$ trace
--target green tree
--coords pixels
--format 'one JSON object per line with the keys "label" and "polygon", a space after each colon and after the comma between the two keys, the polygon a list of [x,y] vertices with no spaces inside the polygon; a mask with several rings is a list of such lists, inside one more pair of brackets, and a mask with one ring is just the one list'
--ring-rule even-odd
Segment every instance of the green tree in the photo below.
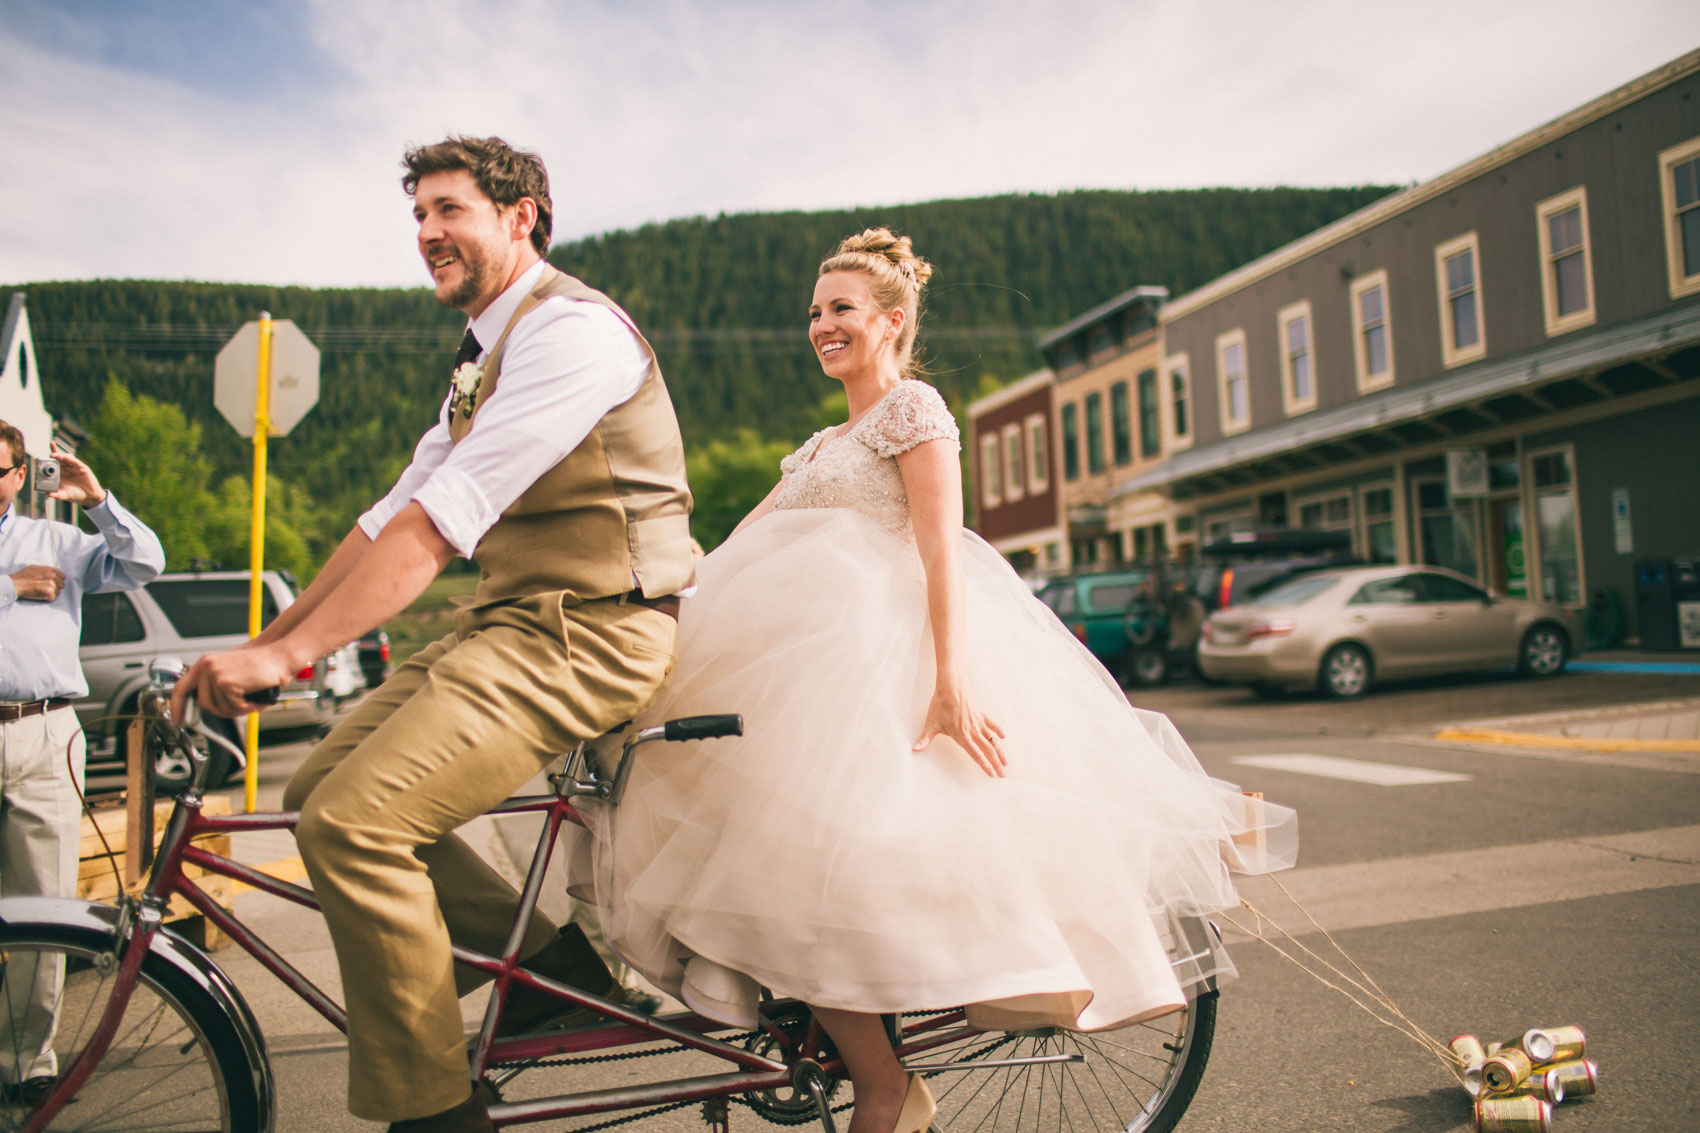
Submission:
{"label": "green tree", "polygon": [[765,497],[780,478],[779,461],[796,447],[787,441],[764,441],[752,429],[739,429],[732,437],[694,446],[687,452],[687,471],[694,501],[692,531],[704,548],[711,550],[729,535],[738,522]]}
{"label": "green tree", "polygon": [[165,549],[168,568],[181,569],[208,554],[207,521],[215,499],[209,487],[212,467],[200,450],[201,426],[187,421],[181,410],[141,394],[132,394],[114,377],[109,377],[98,409],[88,421],[89,439],[81,454],[108,490],[114,491],[129,509],[158,534]]}
{"label": "green tree", "polygon": [[[290,571],[304,586],[318,565],[318,551],[324,544],[325,519],[322,513],[313,507],[307,492],[268,474],[265,517],[264,568]],[[250,479],[232,475],[221,481],[207,524],[207,541],[210,557],[226,569],[247,569],[251,559],[252,495]]]}

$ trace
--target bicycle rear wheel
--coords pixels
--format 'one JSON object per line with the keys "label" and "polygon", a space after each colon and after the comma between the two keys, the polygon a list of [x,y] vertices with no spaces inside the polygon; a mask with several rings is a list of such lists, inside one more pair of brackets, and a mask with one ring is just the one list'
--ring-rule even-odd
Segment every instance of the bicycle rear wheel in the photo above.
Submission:
{"label": "bicycle rear wheel", "polygon": [[[60,1111],[48,1128],[74,1133],[256,1133],[261,1127],[259,1097],[238,1031],[220,1005],[184,973],[156,955],[148,955],[107,1052],[76,1097]],[[96,1030],[114,990],[117,969],[105,974],[96,962],[110,939],[69,925],[0,925],[0,1064],[19,1067],[22,1074],[68,1073]],[[14,1085],[0,1092],[0,1133],[22,1129],[37,1104]]]}
{"label": "bicycle rear wheel", "polygon": [[1173,1015],[1108,1032],[1081,1033],[1050,1027],[1019,1031],[974,1033],[955,1044],[914,1057],[917,1065],[996,1061],[1052,1055],[1079,1055],[1082,1061],[988,1069],[984,1071],[942,1071],[927,1075],[939,1108],[934,1127],[947,1133],[1024,1133],[1036,1129],[1059,1129],[1080,1133],[1168,1133],[1180,1119],[1196,1090],[1209,1057],[1216,1019],[1217,991],[1189,993],[1187,1008]]}

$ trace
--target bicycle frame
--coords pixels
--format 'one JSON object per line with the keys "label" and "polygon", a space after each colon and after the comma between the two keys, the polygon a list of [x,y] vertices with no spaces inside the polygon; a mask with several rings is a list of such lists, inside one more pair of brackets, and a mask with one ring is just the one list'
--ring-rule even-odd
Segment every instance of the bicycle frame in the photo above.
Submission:
{"label": "bicycle frame", "polygon": [[[775,1021],[795,1000],[765,1003],[760,1026],[790,1058],[785,1062],[711,1036],[733,1028],[688,1011],[658,1018],[520,968],[519,952],[564,821],[585,824],[572,799],[588,795],[614,802],[623,788],[632,747],[649,739],[688,738],[688,728],[673,734],[676,721],[628,739],[614,776],[601,778],[588,764],[583,744],[571,754],[565,772],[552,776],[553,794],[513,797],[489,812],[494,815],[541,814],[545,820],[521,892],[520,912],[500,958],[454,946],[454,960],[492,976],[495,983],[470,1057],[475,1080],[496,1065],[665,1042],[709,1054],[730,1065],[729,1071],[489,1106],[490,1117],[498,1126],[664,1106],[762,1091],[795,1089],[812,1096],[829,1131],[832,1127],[824,1089],[829,1079],[845,1076],[841,1061],[824,1047],[824,1032],[812,1018],[800,1039]],[[336,1028],[347,1033],[345,1010],[230,911],[215,902],[184,870],[185,863],[317,912],[320,907],[311,889],[265,873],[194,843],[203,836],[295,829],[299,812],[211,815],[203,813],[201,781],[207,757],[195,751],[196,774],[169,817],[143,892],[122,899],[110,962],[117,968],[112,994],[96,1034],[25,1129],[44,1129],[89,1077],[104,1056],[134,988],[154,935],[163,930],[163,911],[174,896],[181,897]],[[497,1038],[494,1031],[509,992],[516,985],[549,992],[567,1006],[591,1009],[608,1021],[568,1031]],[[959,1008],[924,1018],[898,1030],[896,1052],[903,1060],[975,1033]],[[1067,1060],[1066,1055],[1021,1059],[1026,1065]],[[578,766],[586,766],[587,779],[573,777]],[[1002,1064],[996,1061],[980,1061],[981,1069]]]}

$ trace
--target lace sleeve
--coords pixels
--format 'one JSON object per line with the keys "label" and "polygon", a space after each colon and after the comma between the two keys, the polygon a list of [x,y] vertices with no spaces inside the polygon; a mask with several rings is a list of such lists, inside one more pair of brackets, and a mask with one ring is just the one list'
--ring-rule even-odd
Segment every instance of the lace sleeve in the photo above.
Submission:
{"label": "lace sleeve", "polygon": [[863,438],[880,456],[895,457],[925,442],[941,439],[959,442],[959,430],[954,417],[942,397],[934,387],[918,380],[905,380],[885,399],[869,422]]}
{"label": "lace sleeve", "polygon": [[791,475],[808,462],[815,448],[817,448],[826,430],[823,429],[815,433],[796,450],[781,460],[780,469],[782,477]]}

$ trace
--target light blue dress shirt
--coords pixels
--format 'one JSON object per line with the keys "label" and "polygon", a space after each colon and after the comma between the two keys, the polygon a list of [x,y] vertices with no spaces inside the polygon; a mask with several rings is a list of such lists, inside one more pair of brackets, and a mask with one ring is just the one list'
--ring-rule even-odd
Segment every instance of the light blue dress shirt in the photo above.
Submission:
{"label": "light blue dress shirt", "polygon": [[[13,505],[0,518],[0,701],[29,701],[88,695],[79,659],[82,596],[87,592],[140,588],[164,570],[165,556],[157,536],[108,494],[102,504],[84,510],[100,534],[88,534],[69,524],[21,516]],[[31,565],[56,566],[65,576],[64,586],[54,601],[19,600],[10,574]]]}

